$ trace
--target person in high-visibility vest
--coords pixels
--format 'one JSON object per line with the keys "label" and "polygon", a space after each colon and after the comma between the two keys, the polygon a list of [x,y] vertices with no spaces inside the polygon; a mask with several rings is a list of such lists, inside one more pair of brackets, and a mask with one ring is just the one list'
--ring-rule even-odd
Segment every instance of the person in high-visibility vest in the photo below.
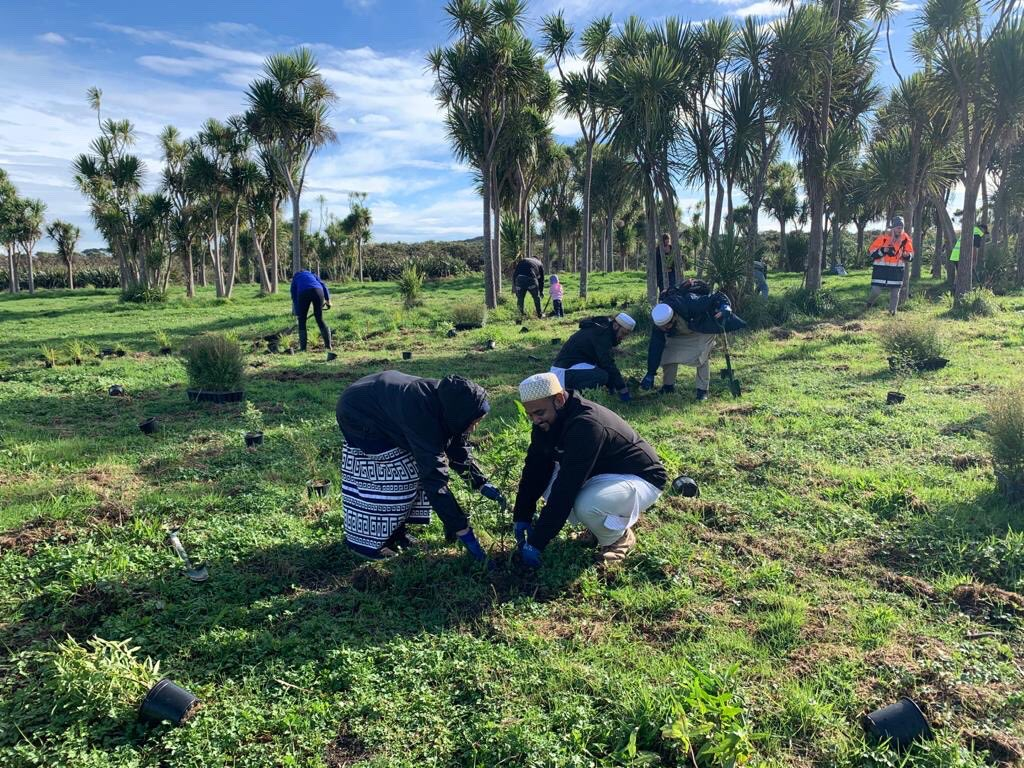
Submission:
{"label": "person in high-visibility vest", "polygon": [[[975,254],[984,242],[984,238],[988,235],[988,229],[987,225],[983,223],[978,223],[973,230],[973,245]],[[949,259],[951,270],[951,277],[954,281],[960,259],[962,235],[956,242],[951,252]]]}
{"label": "person in high-visibility vest", "polygon": [[869,254],[873,262],[871,288],[866,308],[871,308],[884,288],[890,291],[889,314],[896,315],[907,262],[912,260],[914,251],[911,238],[904,230],[904,220],[897,215],[891,222],[890,229],[878,236],[869,247]]}

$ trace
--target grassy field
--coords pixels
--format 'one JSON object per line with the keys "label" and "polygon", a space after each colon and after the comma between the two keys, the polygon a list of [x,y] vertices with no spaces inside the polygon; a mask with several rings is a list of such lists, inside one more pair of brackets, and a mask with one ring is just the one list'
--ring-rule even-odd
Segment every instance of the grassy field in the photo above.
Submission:
{"label": "grassy field", "polygon": [[[227,303],[210,295],[148,307],[120,303],[113,291],[0,297],[0,756],[5,766],[732,766],[977,766],[1012,757],[1024,736],[1024,511],[1003,504],[995,493],[985,434],[986,401],[997,389],[1024,386],[1024,297],[1004,297],[995,318],[950,320],[947,299],[914,298],[908,314],[938,324],[950,344],[948,368],[912,377],[890,372],[876,330],[891,320],[880,309],[859,316],[868,275],[826,279],[839,303],[826,317],[793,316],[785,327],[745,334],[733,342],[744,397],[734,401],[716,375],[710,402],[695,403],[686,378],[675,396],[646,395],[629,405],[598,397],[622,413],[659,452],[672,474],[689,473],[703,486],[700,501],[664,497],[638,525],[639,546],[623,566],[603,573],[593,565],[591,552],[564,535],[549,547],[537,580],[525,581],[508,571],[509,521],[460,484],[456,489],[500,567],[490,576],[445,542],[436,520],[419,551],[381,564],[361,562],[345,550],[338,486],[341,443],[333,413],[338,394],[355,378],[389,366],[427,377],[459,372],[487,387],[494,408],[478,433],[480,461],[511,497],[529,436],[514,401],[518,380],[551,364],[553,337],[566,338],[579,318],[643,293],[641,275],[598,277],[589,309],[568,301],[568,318],[530,322],[523,334],[504,305],[482,329],[447,338],[450,307],[480,294],[475,278],[428,286],[425,306],[406,313],[391,284],[338,287],[330,317],[341,357],[327,364],[322,353],[269,355],[258,339],[290,324],[286,296],[260,298],[246,285]],[[246,452],[239,406],[189,404],[180,359],[159,354],[158,330],[176,347],[199,331],[230,331],[250,349],[246,395],[265,417],[266,445]],[[857,716],[905,694],[925,704],[938,738],[902,756],[864,742]],[[162,673],[199,695],[204,704],[183,728],[140,725],[134,714],[156,661]],[[194,558],[209,563],[209,582],[189,583],[165,537],[174,525]],[[621,355],[627,378],[642,376],[646,338],[626,342]],[[306,499],[305,482],[315,476],[335,481],[333,495]],[[136,426],[153,415],[163,428],[148,438]],[[798,276],[775,276],[773,291],[797,288]],[[44,368],[40,347],[56,348],[60,364]],[[94,349],[119,345],[126,355],[97,358]],[[893,388],[908,395],[901,406],[885,405]],[[107,397],[113,384],[124,385],[128,398]],[[83,365],[70,364],[77,343],[84,347]]]}

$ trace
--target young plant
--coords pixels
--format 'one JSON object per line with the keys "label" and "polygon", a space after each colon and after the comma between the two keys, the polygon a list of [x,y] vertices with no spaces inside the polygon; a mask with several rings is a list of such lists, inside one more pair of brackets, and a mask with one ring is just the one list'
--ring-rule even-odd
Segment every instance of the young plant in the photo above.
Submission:
{"label": "young plant", "polygon": [[217,392],[228,392],[241,390],[243,382],[244,354],[238,341],[219,334],[208,334],[193,339],[183,350],[185,364],[190,389]]}
{"label": "young plant", "polygon": [[242,415],[243,422],[248,433],[259,433],[263,431],[264,427],[264,420],[262,411],[250,401],[246,401]]}
{"label": "young plant", "polygon": [[451,320],[455,326],[470,327],[481,327],[486,323],[487,315],[486,307],[482,303],[472,302],[462,302],[454,305],[451,309]]}
{"label": "young plant", "polygon": [[410,309],[422,305],[424,301],[422,297],[424,282],[424,278],[422,274],[415,265],[410,265],[403,269],[398,281],[398,286],[399,292],[403,299],[403,304],[406,309]]}
{"label": "young plant", "polygon": [[66,346],[67,357],[76,365],[81,365],[85,354],[85,348],[82,342],[76,339],[75,339],[68,342]]}
{"label": "young plant", "polygon": [[995,397],[989,405],[988,433],[991,445],[993,466],[1000,491],[1012,502],[1024,500],[1024,391],[1017,389],[1005,391]]}
{"label": "young plant", "polygon": [[286,333],[281,335],[278,341],[278,348],[283,351],[294,350],[297,345],[297,336],[293,333]]}
{"label": "young plant", "polygon": [[888,323],[881,329],[880,336],[883,347],[888,354],[893,368],[917,369],[930,360],[941,357],[946,349],[946,345],[939,332],[937,325],[933,322],[905,318]]}
{"label": "young plant", "polygon": [[169,354],[172,350],[170,337],[165,331],[159,330],[154,333],[154,340],[158,349],[160,350],[161,354]]}
{"label": "young plant", "polygon": [[46,368],[53,368],[59,364],[59,354],[57,350],[48,346],[41,346],[40,351]]}

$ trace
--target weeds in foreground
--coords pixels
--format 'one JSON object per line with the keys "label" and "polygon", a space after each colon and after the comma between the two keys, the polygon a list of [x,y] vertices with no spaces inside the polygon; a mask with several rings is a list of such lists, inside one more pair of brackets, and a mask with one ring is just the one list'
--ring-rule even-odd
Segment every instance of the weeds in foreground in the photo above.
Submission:
{"label": "weeds in foreground", "polygon": [[990,290],[983,288],[976,288],[966,294],[958,301],[954,300],[948,315],[956,319],[965,320],[981,317],[992,317],[998,312],[995,294]]}
{"label": "weeds in foreground", "polygon": [[190,389],[220,392],[238,391],[242,387],[244,364],[244,355],[238,341],[219,334],[207,334],[191,341],[183,350],[186,370]]}
{"label": "weeds in foreground", "polygon": [[1019,389],[1007,390],[997,396],[990,402],[989,411],[988,432],[991,445],[993,465],[1001,492],[1012,502],[1024,500],[1024,391]]}
{"label": "weeds in foreground", "polygon": [[451,320],[456,327],[481,327],[486,323],[487,315],[486,307],[480,303],[463,302],[454,305],[451,309]]}
{"label": "weeds in foreground", "polygon": [[902,317],[883,326],[879,333],[881,342],[894,368],[916,369],[930,360],[941,357],[946,352],[947,346],[941,334],[937,322]]}

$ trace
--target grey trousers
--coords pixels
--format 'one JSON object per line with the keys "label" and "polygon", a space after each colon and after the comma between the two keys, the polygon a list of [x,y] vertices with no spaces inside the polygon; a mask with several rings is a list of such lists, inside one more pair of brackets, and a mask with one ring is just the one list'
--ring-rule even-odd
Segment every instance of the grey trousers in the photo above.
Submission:
{"label": "grey trousers", "polygon": [[898,308],[901,289],[901,285],[889,286],[872,285],[868,301],[868,306],[873,306],[881,292],[887,288],[890,292],[889,307],[889,311],[894,314]]}

